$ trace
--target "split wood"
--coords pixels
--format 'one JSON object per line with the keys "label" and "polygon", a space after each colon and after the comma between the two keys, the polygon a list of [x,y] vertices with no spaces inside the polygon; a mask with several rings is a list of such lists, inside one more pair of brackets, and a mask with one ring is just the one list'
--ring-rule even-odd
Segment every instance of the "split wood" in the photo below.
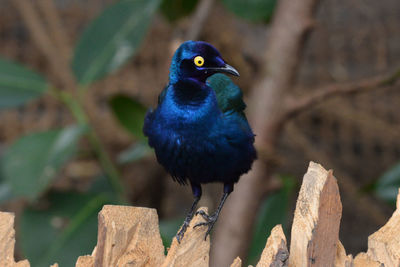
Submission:
{"label": "split wood", "polygon": [[[356,257],[346,254],[345,250],[338,237],[342,208],[339,191],[336,179],[331,171],[326,170],[320,165],[311,161],[308,170],[304,177],[297,201],[292,228],[290,252],[287,247],[286,238],[280,224],[275,226],[272,230],[258,263],[255,267],[301,267],[305,266],[322,267],[400,267],[400,191],[397,200],[397,209],[387,223],[380,229],[368,237],[368,251],[359,253]],[[124,206],[105,205],[99,214],[98,233],[97,245],[91,255],[81,256],[77,259],[76,267],[85,267],[160,266],[164,267],[181,266],[194,266],[198,267],[209,266],[210,239],[204,240],[206,227],[192,228],[195,224],[203,220],[201,216],[195,216],[180,245],[174,238],[166,256],[165,255],[158,224],[158,217],[155,209]],[[15,262],[14,257],[15,233],[13,226],[14,222],[14,214],[0,211],[0,267],[26,267],[31,266],[27,260]],[[242,267],[242,262],[238,256],[232,263],[230,267]],[[51,267],[57,267],[56,263]]]}

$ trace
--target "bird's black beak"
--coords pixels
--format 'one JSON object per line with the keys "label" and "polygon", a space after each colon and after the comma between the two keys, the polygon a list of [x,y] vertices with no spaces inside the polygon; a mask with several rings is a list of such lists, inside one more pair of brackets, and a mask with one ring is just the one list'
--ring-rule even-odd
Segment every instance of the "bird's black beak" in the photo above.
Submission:
{"label": "bird's black beak", "polygon": [[231,66],[227,64],[219,71],[234,75],[235,76],[240,76],[239,72],[234,68]]}
{"label": "bird's black beak", "polygon": [[239,72],[234,68],[231,66],[227,64],[226,64],[222,67],[210,67],[206,69],[208,70],[217,73],[227,73],[236,76],[240,76]]}

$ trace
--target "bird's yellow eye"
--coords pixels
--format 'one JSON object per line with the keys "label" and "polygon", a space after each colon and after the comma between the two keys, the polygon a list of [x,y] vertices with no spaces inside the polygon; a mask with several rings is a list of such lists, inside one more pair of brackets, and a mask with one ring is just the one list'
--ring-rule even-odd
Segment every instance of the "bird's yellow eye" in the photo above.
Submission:
{"label": "bird's yellow eye", "polygon": [[196,56],[194,59],[194,64],[199,67],[203,66],[204,62],[204,58],[201,56]]}

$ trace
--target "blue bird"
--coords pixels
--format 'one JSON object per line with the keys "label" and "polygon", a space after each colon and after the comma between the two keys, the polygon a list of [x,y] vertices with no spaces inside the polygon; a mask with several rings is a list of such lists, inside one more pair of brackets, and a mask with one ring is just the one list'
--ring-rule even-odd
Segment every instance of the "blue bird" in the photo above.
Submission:
{"label": "blue bird", "polygon": [[176,51],[172,60],[169,77],[169,83],[159,96],[157,109],[148,111],[145,119],[143,131],[148,138],[149,145],[154,148],[157,160],[178,183],[185,184],[190,183],[194,197],[194,201],[181,229],[176,236],[180,243],[188,226],[194,215],[194,211],[202,195],[201,183],[219,182],[224,184],[223,195],[218,207],[214,214],[210,216],[201,211],[199,213],[206,221],[194,226],[208,226],[205,239],[212,229],[229,194],[233,191],[234,185],[239,179],[241,175],[249,171],[253,162],[256,158],[256,152],[254,146],[254,135],[245,117],[244,110],[246,106],[242,99],[242,92],[224,73],[240,76],[238,71],[224,61],[218,50],[208,43],[199,41],[186,41]]}

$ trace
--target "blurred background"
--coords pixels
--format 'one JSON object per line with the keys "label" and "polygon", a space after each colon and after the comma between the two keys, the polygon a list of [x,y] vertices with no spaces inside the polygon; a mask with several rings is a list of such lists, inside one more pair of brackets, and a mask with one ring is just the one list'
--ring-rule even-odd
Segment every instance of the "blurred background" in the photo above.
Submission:
{"label": "blurred background", "polygon": [[[234,80],[243,90],[248,107],[253,106],[249,96],[262,72],[276,5],[276,0],[120,0],[37,0],[0,0],[0,210],[16,212],[17,258],[28,258],[32,266],[45,266],[57,262],[62,266],[73,266],[79,255],[90,254],[96,243],[97,233],[97,213],[104,204],[126,204],[157,209],[163,241],[167,247],[181,224],[192,201],[191,189],[173,182],[158,164],[141,131],[144,115],[147,109],[156,105],[157,97],[168,81],[169,64],[174,51],[182,41],[189,39],[203,40],[212,43],[230,64],[240,71],[241,77]],[[274,154],[274,175],[266,181],[266,193],[255,210],[256,218],[247,250],[247,263],[253,264],[257,262],[272,227],[279,222],[283,224],[288,238],[298,190],[310,160],[320,163],[327,169],[333,169],[339,184],[343,206],[340,238],[349,254],[367,250],[367,237],[382,226],[392,214],[397,190],[400,185],[400,88],[398,83],[400,62],[400,3],[396,0],[321,0],[316,8],[312,31],[301,50],[300,61],[291,93],[301,97],[333,83],[356,82],[397,72],[391,85],[330,98],[301,112],[284,122]],[[214,211],[223,190],[220,184],[204,186],[202,204]]]}

